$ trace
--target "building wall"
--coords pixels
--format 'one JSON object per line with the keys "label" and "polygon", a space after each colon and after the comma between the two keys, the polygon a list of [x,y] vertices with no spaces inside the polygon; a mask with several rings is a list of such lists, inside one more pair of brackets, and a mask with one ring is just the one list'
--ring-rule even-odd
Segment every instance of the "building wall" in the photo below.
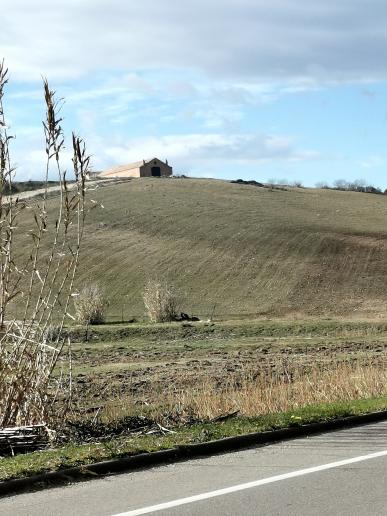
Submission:
{"label": "building wall", "polygon": [[135,177],[152,177],[152,168],[155,167],[159,167],[160,169],[160,174],[162,177],[171,176],[172,174],[172,167],[171,167],[160,160],[156,159],[152,160],[152,161],[141,166],[139,170],[139,176],[132,176]]}
{"label": "building wall", "polygon": [[172,175],[172,167],[171,167],[157,158],[155,158],[149,162],[142,161],[128,165],[123,165],[111,168],[111,169],[104,171],[99,174],[98,173],[99,177],[110,178],[128,178],[151,177],[155,175],[152,172],[152,167],[159,167],[161,177],[167,177]]}
{"label": "building wall", "polygon": [[106,177],[123,178],[129,177],[136,178],[140,177],[140,168],[131,168],[133,169],[129,169],[112,172],[111,174],[103,174],[103,177]]}
{"label": "building wall", "polygon": [[105,178],[128,178],[132,177],[133,178],[140,177],[140,167],[136,167],[128,169],[123,166],[119,166],[121,167],[116,167],[107,171],[104,171],[98,174],[98,177]]}

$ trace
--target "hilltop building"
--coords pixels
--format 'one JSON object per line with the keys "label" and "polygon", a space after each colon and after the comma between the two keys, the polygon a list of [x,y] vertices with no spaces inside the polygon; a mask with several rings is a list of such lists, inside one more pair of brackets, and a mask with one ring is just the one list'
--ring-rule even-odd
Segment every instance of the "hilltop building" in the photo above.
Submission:
{"label": "hilltop building", "polygon": [[164,162],[156,158],[145,160],[125,165],[117,166],[106,170],[98,174],[98,177],[105,178],[128,178],[151,177],[168,177],[172,175],[172,167],[168,163],[168,159]]}

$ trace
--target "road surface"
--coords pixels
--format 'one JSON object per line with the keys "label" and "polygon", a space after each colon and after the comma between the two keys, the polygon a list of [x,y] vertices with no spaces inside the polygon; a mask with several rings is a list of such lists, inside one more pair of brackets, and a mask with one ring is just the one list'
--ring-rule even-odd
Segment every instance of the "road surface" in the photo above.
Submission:
{"label": "road surface", "polygon": [[387,515],[387,421],[363,426],[231,453],[183,462],[42,491],[0,499],[0,515],[31,516],[99,516],[153,514],[157,516],[196,515],[284,515],[288,516],[335,515],[346,516],[369,515]]}

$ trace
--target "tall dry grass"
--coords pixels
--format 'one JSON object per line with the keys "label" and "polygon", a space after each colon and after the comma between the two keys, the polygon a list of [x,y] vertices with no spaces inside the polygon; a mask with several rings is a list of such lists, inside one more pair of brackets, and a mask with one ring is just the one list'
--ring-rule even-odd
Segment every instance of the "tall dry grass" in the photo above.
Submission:
{"label": "tall dry grass", "polygon": [[[64,136],[59,115],[61,104],[45,79],[43,84],[46,115],[43,125],[46,157],[45,174],[45,192],[41,201],[28,204],[5,194],[11,192],[15,169],[11,161],[10,147],[13,137],[9,135],[3,104],[5,90],[8,80],[8,71],[3,62],[0,62],[0,427],[47,423],[50,411],[50,400],[55,399],[55,389],[49,397],[49,391],[56,388],[52,381],[53,372],[65,343],[62,332],[66,318],[70,316],[69,309],[79,257],[85,219],[85,182],[89,169],[89,160],[83,141],[73,133],[72,138],[74,187],[70,187],[61,164],[61,157],[64,146]],[[27,259],[18,263],[19,214],[27,209],[34,224],[30,232],[30,245]],[[60,185],[60,193],[54,214],[49,215],[48,196],[48,177],[53,170],[57,174]],[[7,319],[9,306],[18,297],[20,319]],[[57,328],[55,339],[47,340],[48,330],[55,317]]]}
{"label": "tall dry grass", "polygon": [[212,420],[222,415],[238,412],[240,416],[259,416],[267,414],[288,411],[316,404],[349,401],[387,395],[387,358],[383,357],[376,361],[365,359],[352,362],[335,359],[309,366],[293,361],[290,356],[285,362],[281,360],[269,367],[264,364],[246,369],[238,373],[234,373],[224,380],[209,378],[199,380],[182,373],[174,379],[172,384],[161,389],[151,384],[142,396],[142,403],[131,395],[124,399],[108,401],[97,415],[101,421],[110,422],[125,416],[142,414],[154,419],[162,424],[173,422],[177,424],[198,420]]}
{"label": "tall dry grass", "polygon": [[232,378],[221,388],[215,381],[207,380],[197,385],[165,395],[163,402],[168,412],[177,418],[184,419],[190,417],[207,420],[215,418],[223,414],[238,411],[240,415],[249,416],[256,416],[272,413],[288,411],[298,408],[316,404],[355,400],[364,398],[387,395],[387,370],[379,366],[342,364],[333,365],[327,369],[312,368],[309,372],[303,371],[292,371],[291,379],[285,375],[256,375],[248,372],[241,376]]}

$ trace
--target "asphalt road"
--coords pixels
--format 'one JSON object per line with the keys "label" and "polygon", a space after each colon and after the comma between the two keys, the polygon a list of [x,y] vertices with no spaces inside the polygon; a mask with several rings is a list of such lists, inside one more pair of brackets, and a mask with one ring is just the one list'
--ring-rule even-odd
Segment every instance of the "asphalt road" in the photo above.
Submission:
{"label": "asphalt road", "polygon": [[387,515],[387,421],[359,427],[237,452],[183,462],[145,470],[33,493],[28,493],[1,499],[0,504],[0,515],[41,516],[51,515],[60,516],[119,515],[132,516],[141,514],[170,515],[287,515],[307,516],[316,515]]}

